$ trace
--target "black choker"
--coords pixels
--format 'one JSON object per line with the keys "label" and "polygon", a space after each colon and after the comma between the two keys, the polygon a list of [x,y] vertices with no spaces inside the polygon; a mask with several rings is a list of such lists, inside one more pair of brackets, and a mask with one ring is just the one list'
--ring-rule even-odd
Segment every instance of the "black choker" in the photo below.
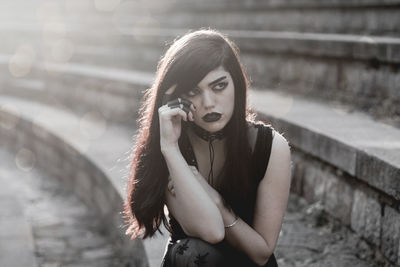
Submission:
{"label": "black choker", "polygon": [[224,128],[219,131],[212,133],[206,130],[205,130],[193,122],[190,122],[190,127],[197,136],[204,140],[208,142],[209,146],[210,162],[210,170],[208,176],[208,182],[212,187],[214,184],[213,166],[214,164],[214,154],[213,141],[217,139],[219,140],[223,139],[226,135],[226,125]]}
{"label": "black choker", "polygon": [[193,122],[191,124],[190,122],[190,127],[197,136],[206,141],[213,141],[216,139],[220,140],[224,138],[226,135],[226,127],[216,132],[212,133],[202,128]]}

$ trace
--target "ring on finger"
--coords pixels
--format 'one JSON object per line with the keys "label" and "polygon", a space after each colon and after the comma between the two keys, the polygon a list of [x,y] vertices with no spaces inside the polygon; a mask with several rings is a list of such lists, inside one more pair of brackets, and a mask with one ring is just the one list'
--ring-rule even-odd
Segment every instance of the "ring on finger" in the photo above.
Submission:
{"label": "ring on finger", "polygon": [[183,109],[181,110],[185,111],[185,112],[188,116],[190,111],[191,112],[190,108],[189,108],[186,106],[182,104],[178,104],[180,105],[176,105],[168,106],[172,109],[177,108]]}

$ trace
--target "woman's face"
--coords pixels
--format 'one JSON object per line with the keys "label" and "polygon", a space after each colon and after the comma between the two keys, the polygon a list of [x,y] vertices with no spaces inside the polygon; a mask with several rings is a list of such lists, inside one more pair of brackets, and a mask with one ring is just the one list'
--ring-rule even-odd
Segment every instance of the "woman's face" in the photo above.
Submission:
{"label": "woman's face", "polygon": [[206,130],[210,132],[215,132],[224,128],[232,117],[234,106],[234,84],[231,75],[221,66],[209,72],[199,83],[196,87],[181,96],[191,101],[196,106],[196,111],[193,113],[194,117],[194,123]]}

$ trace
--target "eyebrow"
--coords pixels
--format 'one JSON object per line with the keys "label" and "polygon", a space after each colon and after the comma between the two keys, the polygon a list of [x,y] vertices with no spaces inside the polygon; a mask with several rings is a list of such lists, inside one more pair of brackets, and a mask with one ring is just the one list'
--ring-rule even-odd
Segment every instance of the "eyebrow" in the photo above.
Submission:
{"label": "eyebrow", "polygon": [[[211,86],[226,78],[228,76],[223,76],[219,78],[218,78],[215,80],[209,83],[208,86]],[[197,85],[195,88],[199,88]]]}
{"label": "eyebrow", "polygon": [[216,83],[217,83],[222,80],[226,78],[226,76],[223,76],[209,83],[208,86],[210,86]]}

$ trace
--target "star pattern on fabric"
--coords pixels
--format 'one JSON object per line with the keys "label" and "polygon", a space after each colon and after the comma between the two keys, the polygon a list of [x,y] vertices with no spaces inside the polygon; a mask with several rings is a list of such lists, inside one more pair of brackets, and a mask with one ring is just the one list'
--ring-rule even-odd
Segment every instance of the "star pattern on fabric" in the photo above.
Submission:
{"label": "star pattern on fabric", "polygon": [[207,262],[206,259],[206,258],[209,254],[209,252],[205,253],[204,255],[198,254],[194,262],[197,266],[201,266]]}
{"label": "star pattern on fabric", "polygon": [[183,255],[184,251],[185,251],[189,248],[188,247],[189,240],[187,240],[187,241],[180,245],[179,245],[177,249],[178,251],[177,253],[181,255]]}

